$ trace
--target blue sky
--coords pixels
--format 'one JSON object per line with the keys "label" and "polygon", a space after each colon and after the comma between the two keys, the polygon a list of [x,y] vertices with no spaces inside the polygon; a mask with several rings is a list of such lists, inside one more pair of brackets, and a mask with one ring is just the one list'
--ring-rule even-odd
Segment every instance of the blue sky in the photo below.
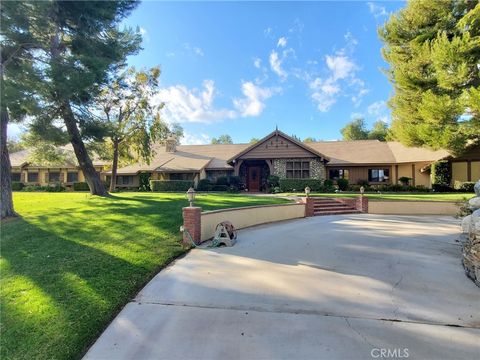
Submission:
{"label": "blue sky", "polygon": [[139,67],[161,66],[161,91],[156,97],[167,104],[162,115],[166,121],[182,123],[186,134],[183,143],[209,143],[212,138],[225,133],[230,134],[235,142],[247,142],[253,137],[261,138],[277,127],[288,134],[295,134],[302,139],[309,136],[324,140],[341,139],[340,129],[356,115],[364,116],[369,125],[378,119],[389,121],[389,112],[385,104],[393,90],[381,68],[387,67],[381,56],[381,43],[377,35],[377,28],[386,20],[390,13],[404,6],[404,2],[363,2],[357,1],[313,2],[170,2],[145,1],[124,21],[127,26],[139,27],[144,36],[142,52],[129,58],[129,64]]}

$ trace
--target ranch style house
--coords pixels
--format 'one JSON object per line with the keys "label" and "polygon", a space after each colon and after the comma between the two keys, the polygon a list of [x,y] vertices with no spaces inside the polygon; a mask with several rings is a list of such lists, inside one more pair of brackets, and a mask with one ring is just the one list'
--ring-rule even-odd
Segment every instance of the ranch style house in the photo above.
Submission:
{"label": "ranch style house", "polygon": [[[139,186],[140,172],[150,173],[153,180],[191,180],[196,183],[201,179],[208,178],[214,180],[219,177],[232,175],[239,176],[241,181],[250,192],[265,191],[268,175],[275,175],[280,178],[334,180],[345,177],[352,185],[364,180],[373,185],[388,184],[398,184],[401,177],[409,177],[411,185],[431,187],[430,174],[430,167],[433,162],[443,159],[448,159],[451,165],[452,181],[474,181],[480,178],[480,149],[476,148],[461,157],[454,158],[445,150],[433,151],[425,148],[407,147],[398,142],[371,140],[301,142],[276,129],[258,142],[251,144],[177,145],[176,139],[170,138],[154,147],[155,155],[149,164],[139,162],[118,169],[116,185],[120,188],[135,188]],[[12,180],[26,185],[60,183],[68,187],[74,183],[84,181],[83,174],[74,161],[64,164],[44,166],[28,162],[29,149],[11,154]],[[109,175],[109,163],[98,159],[93,159],[94,166],[101,175],[102,179],[107,180]]]}

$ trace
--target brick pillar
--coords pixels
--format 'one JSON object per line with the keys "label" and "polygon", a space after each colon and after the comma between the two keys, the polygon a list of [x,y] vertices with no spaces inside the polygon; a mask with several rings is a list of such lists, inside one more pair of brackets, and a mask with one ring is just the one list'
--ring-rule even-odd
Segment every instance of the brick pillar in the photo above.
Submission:
{"label": "brick pillar", "polygon": [[359,210],[364,213],[368,213],[368,197],[364,196],[360,196],[356,198],[356,209]]}
{"label": "brick pillar", "polygon": [[191,244],[191,241],[186,232],[187,230],[191,236],[193,240],[197,245],[201,243],[201,207],[185,207],[181,210],[183,210],[183,226],[185,231],[183,233],[183,240],[184,244]]}
{"label": "brick pillar", "polygon": [[310,197],[303,197],[301,200],[301,202],[305,204],[305,216],[308,217],[314,216],[314,198]]}

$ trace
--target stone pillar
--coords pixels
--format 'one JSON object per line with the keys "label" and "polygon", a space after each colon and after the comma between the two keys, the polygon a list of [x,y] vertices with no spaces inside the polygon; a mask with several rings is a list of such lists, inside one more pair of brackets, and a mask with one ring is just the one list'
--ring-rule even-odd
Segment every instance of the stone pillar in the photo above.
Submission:
{"label": "stone pillar", "polygon": [[368,213],[368,198],[365,196],[360,196],[356,198],[356,209],[359,210],[364,213]]}
{"label": "stone pillar", "polygon": [[301,200],[302,203],[305,204],[305,215],[306,217],[310,217],[314,216],[314,198],[310,197],[303,197]]}
{"label": "stone pillar", "polygon": [[185,207],[181,210],[183,210],[183,226],[184,230],[183,235],[183,244],[191,244],[191,240],[187,234],[187,230],[191,236],[195,244],[201,244],[201,207]]}

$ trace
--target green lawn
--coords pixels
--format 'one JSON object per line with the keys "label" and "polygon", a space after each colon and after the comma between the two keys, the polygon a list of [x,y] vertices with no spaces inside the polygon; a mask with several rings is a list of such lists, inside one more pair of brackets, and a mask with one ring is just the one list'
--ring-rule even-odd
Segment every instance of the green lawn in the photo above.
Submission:
{"label": "green lawn", "polygon": [[[474,196],[474,193],[368,193],[364,194],[372,201],[389,200],[400,200],[423,201],[463,201],[464,199],[468,199]],[[343,192],[341,193],[312,193],[311,196],[320,197],[340,197],[347,198],[359,196],[359,193],[353,193]],[[293,195],[304,196],[304,193],[291,193],[287,194],[278,194],[281,195]]]}
{"label": "green lawn", "polygon": [[[180,244],[181,208],[187,204],[184,194],[133,193],[119,193],[110,198],[93,197],[85,193],[30,193],[16,192],[14,196],[15,209],[22,217],[2,223],[0,268],[1,274],[1,359],[67,359],[78,358],[98,336],[121,307],[129,301],[148,280],[173,259],[184,252]],[[239,196],[227,194],[217,195],[199,195],[196,204],[207,210],[224,208],[287,202],[283,199]]]}

